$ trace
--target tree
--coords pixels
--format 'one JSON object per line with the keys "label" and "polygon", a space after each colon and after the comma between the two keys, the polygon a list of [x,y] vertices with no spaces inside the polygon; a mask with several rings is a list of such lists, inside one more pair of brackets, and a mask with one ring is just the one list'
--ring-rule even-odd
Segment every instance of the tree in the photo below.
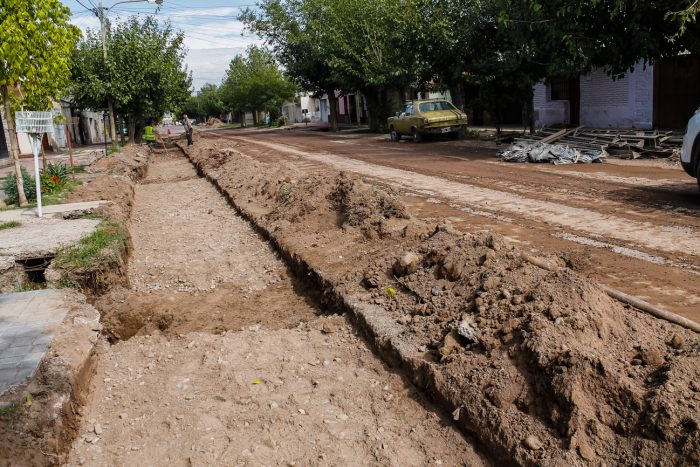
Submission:
{"label": "tree", "polygon": [[323,91],[328,93],[332,114],[334,110],[335,89],[347,92],[362,91],[368,102],[370,127],[375,130],[384,125],[390,110],[389,91],[418,83],[429,72],[424,63],[413,54],[429,28],[422,18],[422,0],[389,1],[385,0],[355,0],[351,2],[340,2],[333,0],[267,0],[262,2],[258,11],[247,10],[241,17],[251,30],[263,36],[292,78],[308,91]]}
{"label": "tree", "polygon": [[187,114],[189,118],[204,121],[211,117],[219,118],[227,111],[222,99],[220,88],[213,84],[207,83],[200,90],[197,95],[191,96],[183,105],[180,110],[179,115]]}
{"label": "tree", "polygon": [[332,53],[324,37],[328,32],[328,25],[324,24],[321,12],[308,2],[303,0],[286,1],[274,0],[262,0],[256,9],[247,8],[240,17],[250,30],[263,38],[275,57],[284,67],[290,78],[304,90],[316,94],[327,94],[329,103],[329,124],[333,131],[338,131],[338,103],[335,92],[341,88],[341,81],[327,61],[327,57]]}
{"label": "tree", "polygon": [[[19,150],[13,111],[20,104],[25,105],[33,110],[45,110],[51,107],[51,101],[59,97],[60,93],[66,86],[69,75],[69,58],[77,40],[80,36],[80,31],[68,22],[71,12],[59,0],[3,0],[0,10],[0,88],[8,129],[10,144],[9,152],[15,168],[20,205],[25,206],[27,202],[24,191],[19,160]],[[15,88],[21,92],[19,100],[15,94]]]}
{"label": "tree", "polygon": [[242,114],[248,111],[253,113],[254,122],[257,123],[257,112],[261,111],[273,113],[278,111],[284,102],[293,99],[298,87],[282,73],[270,52],[257,46],[252,46],[247,49],[247,56],[236,56],[230,63],[226,78],[222,86],[222,97],[226,105],[235,112]]}
{"label": "tree", "polygon": [[183,44],[184,34],[173,30],[169,23],[160,24],[150,15],[141,21],[133,17],[112,27],[108,23],[107,34],[110,50],[106,64],[101,54],[101,42],[95,31],[88,31],[86,39],[80,43],[73,57],[71,90],[78,105],[91,108],[105,108],[108,95],[113,99],[115,111],[127,121],[129,139],[131,143],[140,138],[145,124],[159,121],[167,111],[179,108],[188,98],[191,85],[191,77],[184,63],[186,51]]}

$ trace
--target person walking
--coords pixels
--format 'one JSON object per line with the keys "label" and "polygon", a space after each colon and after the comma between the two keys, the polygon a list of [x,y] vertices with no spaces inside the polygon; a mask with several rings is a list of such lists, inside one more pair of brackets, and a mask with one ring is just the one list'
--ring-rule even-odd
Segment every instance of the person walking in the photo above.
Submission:
{"label": "person walking", "polygon": [[184,128],[188,143],[188,146],[191,146],[193,143],[192,135],[193,131],[192,125],[187,115],[188,114],[184,114],[183,113],[182,124]]}
{"label": "person walking", "polygon": [[155,131],[153,126],[149,123],[144,129],[144,139],[149,147],[149,148],[153,149],[155,147],[156,141],[156,136]]}

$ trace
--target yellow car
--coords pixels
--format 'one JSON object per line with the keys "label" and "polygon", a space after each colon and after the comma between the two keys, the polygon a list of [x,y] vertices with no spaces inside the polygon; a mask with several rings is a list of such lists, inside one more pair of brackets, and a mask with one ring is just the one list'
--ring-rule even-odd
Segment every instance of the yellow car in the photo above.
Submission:
{"label": "yellow car", "polygon": [[392,141],[399,141],[403,135],[411,135],[414,142],[420,142],[425,135],[447,135],[457,138],[467,124],[467,115],[458,109],[448,101],[439,99],[430,100],[415,100],[407,102],[403,112],[397,112],[396,116],[388,118],[388,125]]}

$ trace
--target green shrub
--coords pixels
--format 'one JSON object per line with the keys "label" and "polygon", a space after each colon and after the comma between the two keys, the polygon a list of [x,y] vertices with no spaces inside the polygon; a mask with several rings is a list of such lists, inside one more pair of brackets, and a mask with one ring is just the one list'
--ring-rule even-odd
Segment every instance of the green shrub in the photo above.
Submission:
{"label": "green shrub", "polygon": [[287,122],[285,117],[284,116],[280,116],[277,120],[277,126],[279,127],[287,125]]}
{"label": "green shrub", "polygon": [[60,162],[55,163],[49,163],[43,173],[50,177],[54,177],[60,180],[66,180],[71,173],[71,168],[65,164]]}
{"label": "green shrub", "polygon": [[[19,199],[16,182],[16,175],[12,173],[5,178],[3,186],[3,190],[7,199],[4,201],[8,204],[19,204]],[[30,176],[26,169],[22,167],[21,170],[24,187],[24,193],[28,200],[32,200],[36,199],[36,191],[34,178]]]}

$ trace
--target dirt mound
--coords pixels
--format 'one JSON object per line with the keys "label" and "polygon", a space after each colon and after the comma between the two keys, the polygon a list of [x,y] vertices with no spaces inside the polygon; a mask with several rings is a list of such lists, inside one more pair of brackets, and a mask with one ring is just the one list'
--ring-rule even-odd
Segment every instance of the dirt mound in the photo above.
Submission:
{"label": "dirt mound", "polygon": [[148,154],[142,147],[134,146],[126,146],[121,152],[100,158],[96,163],[89,167],[88,171],[96,175],[95,179],[88,183],[80,186],[65,199],[67,203],[75,202],[105,200],[113,202],[98,208],[97,213],[119,222],[124,222],[128,219],[134,192],[134,183],[146,175],[148,160]]}
{"label": "dirt mound", "polygon": [[342,172],[337,176],[334,189],[329,198],[336,209],[342,217],[342,223],[359,228],[369,237],[373,237],[373,232],[382,232],[385,220],[393,218],[404,219],[410,218],[406,208],[399,200],[395,192],[390,188],[381,187],[374,185],[369,185],[357,178]]}
{"label": "dirt mound", "polygon": [[[340,174],[314,175],[300,173],[283,162],[265,163],[246,157],[244,143],[225,143],[237,152],[236,157],[209,157],[218,150],[215,144],[191,150],[191,158],[233,198],[237,205],[295,255],[300,255],[314,269],[323,269],[324,278],[357,301],[366,303],[391,324],[392,346],[417,350],[419,357],[408,365],[416,371],[410,376],[446,400],[447,406],[455,408],[454,417],[504,461],[530,465],[584,465],[594,463],[665,465],[696,465],[700,460],[699,426],[700,390],[700,342],[691,332],[626,307],[608,297],[596,284],[570,270],[550,273],[523,260],[520,251],[502,237],[486,232],[466,236],[444,225],[428,230],[426,221],[405,218],[409,216],[396,194]],[[577,269],[586,268],[586,259],[566,254],[556,262]],[[310,208],[290,218],[280,215],[303,201],[303,194],[313,201]],[[327,199],[319,201],[319,194],[329,189]],[[400,235],[382,235],[390,228]],[[404,228],[390,225],[400,220]],[[277,195],[289,191],[287,198]]]}
{"label": "dirt mound", "polygon": [[[363,282],[376,303],[384,305],[405,328],[405,337],[424,349],[455,405],[472,421],[473,431],[502,437],[497,443],[522,452],[519,457],[535,463],[562,457],[572,464],[609,458],[625,464],[642,458],[652,464],[695,464],[700,458],[698,407],[700,396],[692,383],[700,378],[700,346],[693,334],[624,307],[587,280],[570,271],[547,272],[522,260],[518,251],[499,236],[486,233],[458,237],[439,228],[430,239],[414,247],[408,262],[405,256],[387,256],[366,272]],[[396,270],[406,272],[403,277],[396,277]],[[389,288],[407,293],[386,293]],[[528,444],[543,445],[535,450]]]}
{"label": "dirt mound", "polygon": [[208,127],[217,127],[223,125],[223,123],[220,119],[216,118],[210,118],[206,121],[205,126]]}

